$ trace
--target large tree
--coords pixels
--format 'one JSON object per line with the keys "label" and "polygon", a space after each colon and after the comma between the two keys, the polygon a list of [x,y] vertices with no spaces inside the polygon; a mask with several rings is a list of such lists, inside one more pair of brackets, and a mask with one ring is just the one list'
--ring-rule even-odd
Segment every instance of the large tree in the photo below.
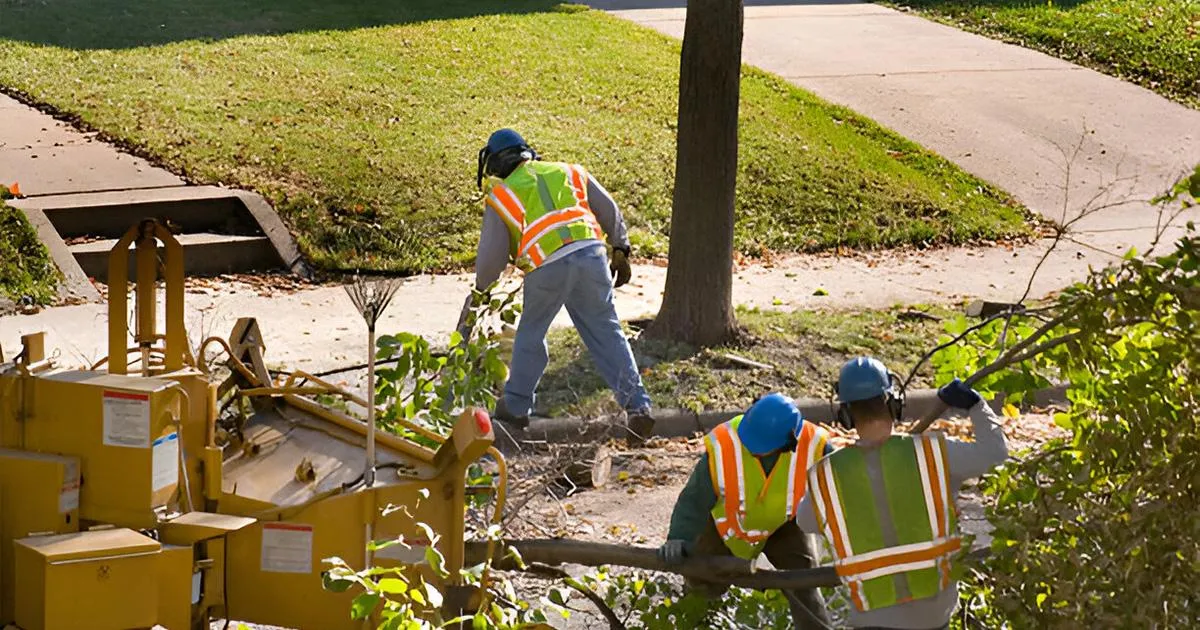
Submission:
{"label": "large tree", "polygon": [[676,169],[667,279],[662,307],[650,332],[654,336],[685,342],[698,346],[713,346],[730,340],[738,333],[732,307],[732,266],[741,56],[743,33],[743,9],[741,0],[689,0],[681,55]]}

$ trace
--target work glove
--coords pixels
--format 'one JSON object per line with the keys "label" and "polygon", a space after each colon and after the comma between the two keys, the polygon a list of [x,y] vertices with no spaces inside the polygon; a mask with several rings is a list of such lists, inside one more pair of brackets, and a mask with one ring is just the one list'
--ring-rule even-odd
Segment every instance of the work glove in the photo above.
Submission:
{"label": "work glove", "polygon": [[955,378],[954,380],[940,388],[937,393],[939,399],[951,408],[970,409],[980,402],[981,398],[979,394],[959,379]]}
{"label": "work glove", "polygon": [[690,551],[690,544],[683,540],[668,540],[658,550],[657,555],[660,560],[668,565],[676,565],[682,562],[684,558],[688,556]]}
{"label": "work glove", "polygon": [[628,283],[631,278],[631,268],[628,260],[626,251],[619,249],[614,249],[610,266],[610,270],[614,278],[614,287],[620,287]]}

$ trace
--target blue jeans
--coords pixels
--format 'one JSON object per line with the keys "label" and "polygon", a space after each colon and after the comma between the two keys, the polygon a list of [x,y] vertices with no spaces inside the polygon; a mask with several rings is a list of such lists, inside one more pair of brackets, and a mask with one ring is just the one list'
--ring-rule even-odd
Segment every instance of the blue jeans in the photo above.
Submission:
{"label": "blue jeans", "polygon": [[524,276],[523,307],[514,343],[509,378],[504,388],[505,406],[515,416],[527,416],[534,405],[535,391],[548,363],[548,349],[545,338],[551,324],[564,305],[600,373],[622,407],[631,413],[649,413],[651,402],[644,388],[630,347],[620,325],[613,302],[613,286],[605,249],[599,245],[579,250],[536,269]]}

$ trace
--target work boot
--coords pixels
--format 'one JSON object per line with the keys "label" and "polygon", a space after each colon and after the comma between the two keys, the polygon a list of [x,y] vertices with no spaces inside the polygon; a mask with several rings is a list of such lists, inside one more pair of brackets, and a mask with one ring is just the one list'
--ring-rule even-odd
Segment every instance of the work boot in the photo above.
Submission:
{"label": "work boot", "polygon": [[504,398],[501,396],[497,401],[495,410],[491,417],[505,424],[511,429],[523,431],[529,427],[529,416],[515,416],[508,411]]}
{"label": "work boot", "polygon": [[627,417],[627,444],[631,447],[639,447],[643,446],[648,438],[652,435],[655,424],[655,420],[647,409],[647,411],[629,413]]}

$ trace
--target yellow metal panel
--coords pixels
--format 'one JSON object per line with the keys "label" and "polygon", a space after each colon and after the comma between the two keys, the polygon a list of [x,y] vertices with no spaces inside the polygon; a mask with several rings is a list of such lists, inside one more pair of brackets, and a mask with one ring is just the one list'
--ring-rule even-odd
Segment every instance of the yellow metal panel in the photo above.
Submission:
{"label": "yellow metal panel", "polygon": [[27,450],[75,455],[81,459],[81,474],[88,484],[81,497],[80,517],[86,520],[138,528],[151,528],[158,524],[154,509],[167,503],[178,484],[178,450],[178,440],[153,445],[155,441],[178,432],[174,422],[179,417],[182,397],[173,382],[162,379],[106,374],[87,371],[69,371],[32,379],[32,394],[26,398],[26,420],[23,425],[23,443]]}
{"label": "yellow metal panel", "polygon": [[160,551],[159,543],[132,530],[118,529],[22,539],[15,541],[13,548],[16,558],[17,594],[15,615],[16,623],[24,630],[121,630],[153,627],[158,611],[157,569]]}
{"label": "yellow metal panel", "polygon": [[102,529],[66,534],[46,536],[36,536],[19,539],[14,544],[24,547],[51,562],[93,559],[122,554],[138,554],[146,552],[156,552],[161,548],[161,544],[153,539],[132,530],[124,528]]}
{"label": "yellow metal panel", "polygon": [[226,578],[230,570],[226,563],[228,556],[227,549],[228,545],[226,537],[212,539],[199,543],[202,557],[213,561],[212,568],[204,573],[204,577],[202,597],[198,607],[202,618],[231,618],[227,613],[227,605],[224,598],[226,590]]}
{"label": "yellow metal panel", "polygon": [[159,526],[160,539],[167,543],[175,545],[188,545],[239,530],[253,524],[255,520],[251,518],[203,512],[189,512]]}
{"label": "yellow metal panel", "polygon": [[191,628],[193,588],[193,580],[199,579],[199,575],[194,573],[194,551],[192,546],[164,545],[158,561],[158,605],[157,624],[169,630],[187,630]]}
{"label": "yellow metal panel", "polygon": [[[210,430],[215,417],[209,420],[214,410],[210,410],[210,388],[206,377],[197,370],[189,368],[161,376],[161,378],[175,380],[187,395],[182,402],[187,404],[187,411],[183,416],[182,434],[191,499],[191,509],[204,510],[204,489],[206,482],[203,478],[205,449],[211,443]],[[219,466],[215,471],[218,479],[220,478]],[[180,483],[184,481],[181,476]]]}
{"label": "yellow metal panel", "polygon": [[[306,630],[361,630],[361,622],[351,621],[347,612],[354,593],[330,593],[321,587],[321,574],[329,567],[321,561],[338,556],[354,567],[362,568],[366,543],[363,507],[368,501],[381,507],[375,518],[376,540],[389,539],[401,535],[418,546],[406,558],[394,557],[400,548],[395,546],[377,556],[376,565],[383,566],[411,564],[431,578],[423,564],[422,531],[415,526],[416,521],[428,524],[436,531],[446,531],[457,513],[461,528],[461,508],[456,510],[441,498],[443,481],[438,480],[381,486],[326,498],[290,515],[284,523],[258,523],[229,535],[229,606],[231,617],[245,621]],[[387,506],[408,506],[407,510],[392,510],[386,517],[381,514]]]}
{"label": "yellow metal panel", "polygon": [[[79,463],[78,458],[0,449],[0,493],[10,499],[0,507],[0,548],[10,549],[12,540],[35,534],[56,534],[79,531],[78,509],[80,488]],[[13,554],[0,553],[0,609],[5,613],[0,616],[0,621],[11,621],[15,595]]]}

